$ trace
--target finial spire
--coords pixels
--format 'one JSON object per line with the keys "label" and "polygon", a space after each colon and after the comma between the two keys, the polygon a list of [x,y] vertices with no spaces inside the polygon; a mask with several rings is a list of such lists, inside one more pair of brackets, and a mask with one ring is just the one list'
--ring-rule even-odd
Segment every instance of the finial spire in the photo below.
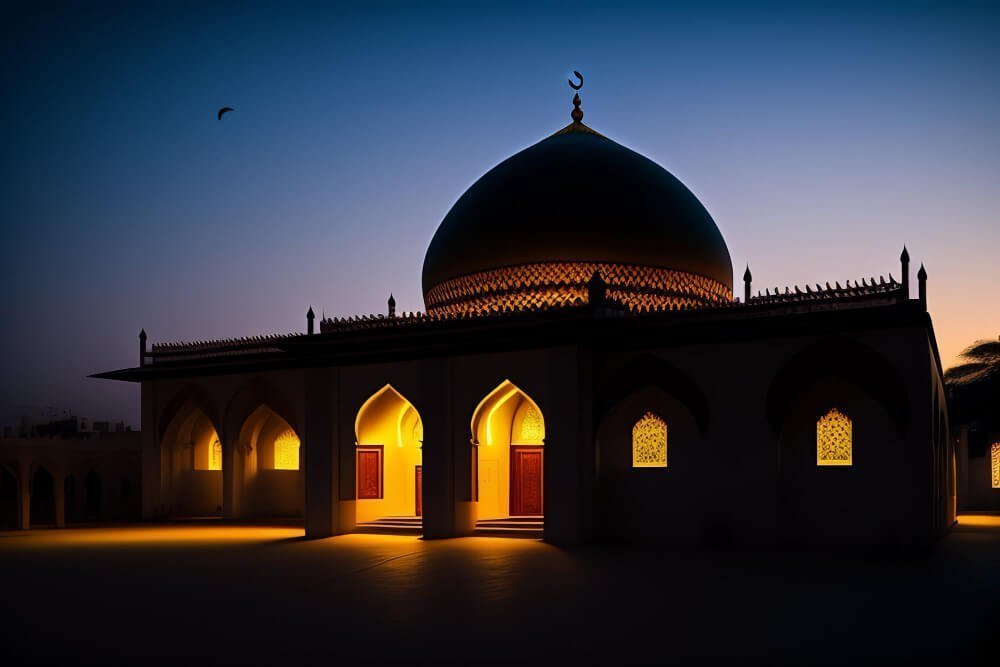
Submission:
{"label": "finial spire", "polygon": [[310,305],[307,312],[306,316],[307,320],[307,334],[311,336],[314,332],[314,321],[315,317],[314,312]]}
{"label": "finial spire", "polygon": [[395,317],[396,311],[396,302],[392,293],[390,293],[387,303],[388,307],[388,317]]}
{"label": "finial spire", "polygon": [[[584,115],[584,113],[580,107],[582,101],[578,93],[576,92],[573,99],[574,108],[571,113],[571,117],[575,123],[581,123]],[[583,85],[583,77],[579,72],[574,70],[574,74],[580,82],[575,84],[572,80],[568,80],[569,85],[574,91],[579,91]]]}
{"label": "finial spire", "polygon": [[747,263],[745,272],[743,276],[744,284],[744,303],[749,303],[751,296],[751,286],[752,276]]}

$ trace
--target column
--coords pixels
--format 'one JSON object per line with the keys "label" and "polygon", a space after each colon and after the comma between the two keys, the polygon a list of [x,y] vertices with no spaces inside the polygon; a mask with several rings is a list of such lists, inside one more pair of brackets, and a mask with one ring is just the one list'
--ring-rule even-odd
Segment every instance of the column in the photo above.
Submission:
{"label": "column", "polygon": [[65,471],[62,465],[52,471],[55,486],[54,490],[55,512],[55,520],[57,529],[65,527],[66,520],[65,513]]}
{"label": "column", "polygon": [[423,480],[423,533],[425,538],[444,538],[464,534],[467,527],[459,525],[456,509],[464,489],[468,488],[469,478],[456,470],[455,444],[453,436],[452,403],[452,375],[451,360],[428,360],[421,363],[419,392],[424,434],[422,450]]}
{"label": "column", "polygon": [[329,368],[317,368],[304,370],[305,424],[300,453],[300,465],[304,466],[305,488],[305,529],[307,538],[325,538],[342,532],[340,516],[339,487],[338,479],[340,450],[337,434],[337,396],[338,370]]}
{"label": "column", "polygon": [[154,382],[144,381],[141,385],[141,474],[142,518],[147,521],[156,518],[163,510],[164,500],[162,487],[162,453],[158,435],[159,427],[156,406],[156,388]]}
{"label": "column", "polygon": [[24,530],[30,529],[30,462],[25,460],[19,460],[18,464],[19,488],[20,528]]}
{"label": "column", "polygon": [[221,442],[223,459],[222,466],[223,516],[228,519],[235,519],[242,517],[242,499],[244,458],[241,454],[242,443],[239,442],[238,437],[228,431],[218,434]]}

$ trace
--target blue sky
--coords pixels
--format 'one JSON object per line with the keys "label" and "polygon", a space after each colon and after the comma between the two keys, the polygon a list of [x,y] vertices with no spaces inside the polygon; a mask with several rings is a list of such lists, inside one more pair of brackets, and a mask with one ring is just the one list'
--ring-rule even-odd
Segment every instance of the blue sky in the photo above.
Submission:
{"label": "blue sky", "polygon": [[[0,420],[11,418],[21,405],[58,405],[98,418],[122,418],[138,425],[138,390],[133,386],[85,379],[88,373],[134,365],[139,327],[161,342],[300,330],[306,309],[341,315],[381,311],[391,290],[401,310],[421,310],[420,273],[424,250],[444,214],[467,187],[492,165],[568,123],[572,95],[565,80],[575,68],[584,73],[583,105],[588,125],[661,163],[689,186],[712,213],[731,249],[737,278],[748,261],[759,287],[851,279],[897,271],[901,244],[928,267],[930,307],[946,365],[972,340],[1000,334],[999,264],[1000,86],[1000,13],[987,4],[562,3],[393,5],[136,3],[69,5],[32,3],[14,11],[0,42],[4,62],[0,199],[4,363],[0,369]],[[219,123],[214,111],[225,104],[236,109]]]}

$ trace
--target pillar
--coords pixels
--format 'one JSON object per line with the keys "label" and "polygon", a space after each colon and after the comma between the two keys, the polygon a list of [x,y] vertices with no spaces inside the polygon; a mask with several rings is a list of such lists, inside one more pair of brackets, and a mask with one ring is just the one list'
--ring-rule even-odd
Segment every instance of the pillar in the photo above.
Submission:
{"label": "pillar", "polygon": [[545,509],[544,539],[548,542],[567,545],[583,542],[590,533],[592,521],[595,458],[592,397],[593,352],[588,346],[549,354],[549,380],[544,399],[539,403],[545,420],[545,465],[544,469]]}
{"label": "pillar", "polygon": [[166,510],[163,506],[165,501],[162,478],[163,456],[158,434],[159,430],[158,416],[156,408],[156,387],[153,382],[145,381],[141,383],[141,432],[140,436],[141,448],[141,504],[142,518],[147,521],[156,518]]}
{"label": "pillar", "polygon": [[242,500],[244,458],[241,454],[242,443],[240,443],[237,436],[228,430],[218,434],[221,442],[223,459],[222,464],[223,517],[229,519],[236,519],[242,516]]}
{"label": "pillar", "polygon": [[460,520],[458,505],[468,508],[471,504],[466,497],[471,484],[468,474],[464,474],[456,468],[468,471],[466,467],[457,465],[455,447],[469,447],[468,437],[456,439],[454,435],[452,362],[447,359],[421,361],[419,373],[419,398],[415,396],[424,426],[424,441],[422,447],[423,485],[423,535],[429,539],[452,537],[470,532],[473,524],[466,515]]}
{"label": "pillar", "polygon": [[[65,471],[61,465],[55,470],[51,471],[53,475],[54,484],[55,522],[57,528],[64,528],[66,523],[65,510]],[[102,503],[102,510],[105,508]]]}
{"label": "pillar", "polygon": [[19,460],[18,465],[19,489],[20,529],[25,530],[30,529],[30,488],[31,484],[30,473],[30,461]]}
{"label": "pillar", "polygon": [[[304,466],[305,488],[305,503],[304,514],[306,537],[311,539],[328,537],[343,532],[341,512],[339,474],[340,449],[343,444],[335,435],[338,431],[338,370],[327,368],[311,368],[304,371],[305,422],[300,453],[300,465]],[[353,454],[353,443],[349,444]]]}

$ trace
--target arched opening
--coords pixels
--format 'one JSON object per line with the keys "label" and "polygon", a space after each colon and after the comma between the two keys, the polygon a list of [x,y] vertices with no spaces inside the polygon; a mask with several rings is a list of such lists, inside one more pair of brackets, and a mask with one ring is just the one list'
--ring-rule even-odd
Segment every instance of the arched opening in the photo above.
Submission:
{"label": "arched opening", "polygon": [[422,457],[423,425],[417,409],[388,383],[368,399],[357,413],[355,424],[356,447],[356,520],[359,524],[389,517],[417,517],[422,515]]}
{"label": "arched opening", "polygon": [[784,407],[779,428],[779,447],[776,528],[780,540],[789,545],[817,545],[833,543],[892,543],[900,539],[899,499],[906,491],[898,471],[906,452],[891,415],[880,402],[862,387],[844,379],[825,377],[799,387],[797,396]]}
{"label": "arched opening", "polygon": [[54,479],[51,473],[44,467],[39,467],[32,476],[30,492],[30,523],[32,527],[54,525],[56,522],[55,489]]}
{"label": "arched opening", "polygon": [[5,465],[0,465],[0,530],[13,530],[19,528],[18,493],[18,484],[16,475]]}
{"label": "arched opening", "polygon": [[717,473],[711,451],[705,447],[699,416],[690,409],[690,402],[666,391],[658,384],[647,384],[636,388],[610,407],[601,417],[596,429],[596,465],[594,507],[594,532],[603,541],[684,545],[707,544],[724,544],[732,538],[736,523],[724,513],[716,511],[711,506],[704,478]]}
{"label": "arched opening", "polygon": [[239,445],[234,457],[236,484],[241,487],[240,516],[272,517],[302,517],[304,512],[304,484],[301,462],[301,442],[298,434],[288,421],[266,404],[257,407],[245,420],[239,434]]}
{"label": "arched opening", "polygon": [[543,415],[537,404],[524,392],[508,380],[504,381],[480,402],[473,415],[471,424],[473,453],[473,493],[479,520],[503,518],[514,516],[544,516],[544,449],[545,427]]}
{"label": "arched opening", "polygon": [[101,479],[99,475],[96,471],[91,470],[86,476],[84,486],[84,518],[88,521],[97,521],[101,519],[102,501],[102,490]]}
{"label": "arched opening", "polygon": [[[168,513],[174,516],[218,516],[222,515],[223,489],[221,442],[216,427],[201,408],[188,403],[179,409],[164,431],[161,453],[162,486],[165,492]],[[90,515],[92,503],[96,503],[96,510],[100,510],[99,492],[91,497],[85,488],[85,514]],[[101,485],[98,477],[95,485]]]}

